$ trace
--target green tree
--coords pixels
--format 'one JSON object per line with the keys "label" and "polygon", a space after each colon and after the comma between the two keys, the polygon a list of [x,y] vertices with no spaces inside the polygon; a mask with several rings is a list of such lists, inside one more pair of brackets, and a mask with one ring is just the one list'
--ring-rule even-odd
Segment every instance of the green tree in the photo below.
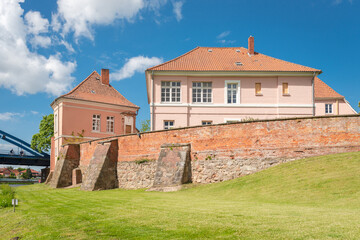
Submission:
{"label": "green tree", "polygon": [[54,114],[44,115],[40,123],[39,129],[39,133],[33,135],[31,143],[31,148],[40,152],[47,151],[51,148],[51,138],[54,134]]}
{"label": "green tree", "polygon": [[25,179],[31,179],[32,177],[32,173],[29,167],[27,170],[26,168],[26,172],[22,174],[22,178]]}
{"label": "green tree", "polygon": [[142,122],[141,120],[141,125],[140,132],[145,132],[150,131],[150,120],[143,120]]}

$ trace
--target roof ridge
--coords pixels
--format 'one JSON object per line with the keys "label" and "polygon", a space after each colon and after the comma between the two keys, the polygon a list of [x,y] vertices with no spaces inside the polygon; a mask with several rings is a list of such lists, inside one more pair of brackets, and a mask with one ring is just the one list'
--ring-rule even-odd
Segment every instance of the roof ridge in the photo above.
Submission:
{"label": "roof ridge", "polygon": [[200,48],[198,45],[197,47],[179,56],[175,58],[160,64],[147,69],[146,71],[151,70],[154,68],[162,66],[166,64],[174,61],[182,57],[187,55],[196,50]]}
{"label": "roof ridge", "polygon": [[96,71],[95,69],[90,75],[81,82],[69,92],[60,96],[61,97],[68,95],[72,93],[76,90],[86,81],[95,73],[97,73],[99,75]]}

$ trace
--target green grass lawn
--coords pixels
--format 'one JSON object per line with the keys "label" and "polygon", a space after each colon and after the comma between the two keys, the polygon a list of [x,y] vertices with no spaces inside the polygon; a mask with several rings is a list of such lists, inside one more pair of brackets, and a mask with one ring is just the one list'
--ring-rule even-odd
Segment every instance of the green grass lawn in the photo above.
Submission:
{"label": "green grass lawn", "polygon": [[197,186],[191,185],[179,192],[165,193],[140,190],[113,190],[90,192],[85,192],[78,189],[52,189],[42,184],[18,187],[16,195],[20,200],[19,206],[14,214],[11,208],[0,209],[0,239],[9,239],[18,236],[22,239],[360,239],[360,152],[309,158],[277,166],[252,175],[221,183]]}

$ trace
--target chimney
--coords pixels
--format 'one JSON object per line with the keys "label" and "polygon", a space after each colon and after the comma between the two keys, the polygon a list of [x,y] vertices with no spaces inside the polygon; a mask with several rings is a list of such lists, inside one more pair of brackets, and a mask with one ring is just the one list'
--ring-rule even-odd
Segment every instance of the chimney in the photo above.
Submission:
{"label": "chimney", "polygon": [[101,80],[102,84],[109,85],[109,69],[101,69]]}
{"label": "chimney", "polygon": [[254,37],[250,35],[250,37],[248,39],[248,52],[250,55],[254,55]]}

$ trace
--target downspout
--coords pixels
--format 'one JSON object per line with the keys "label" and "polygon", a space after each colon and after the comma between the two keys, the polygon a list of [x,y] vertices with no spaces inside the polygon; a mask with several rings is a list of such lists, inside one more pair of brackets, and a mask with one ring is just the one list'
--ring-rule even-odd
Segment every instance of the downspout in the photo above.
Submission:
{"label": "downspout", "polygon": [[152,114],[151,126],[152,124],[151,128],[151,131],[154,131],[155,126],[154,119],[154,81],[153,77],[154,73],[153,69],[151,73],[152,89],[152,112],[151,116]]}
{"label": "downspout", "polygon": [[312,94],[313,108],[313,116],[315,116],[315,92],[314,85],[314,81],[316,74],[316,72],[313,72],[312,85]]}

